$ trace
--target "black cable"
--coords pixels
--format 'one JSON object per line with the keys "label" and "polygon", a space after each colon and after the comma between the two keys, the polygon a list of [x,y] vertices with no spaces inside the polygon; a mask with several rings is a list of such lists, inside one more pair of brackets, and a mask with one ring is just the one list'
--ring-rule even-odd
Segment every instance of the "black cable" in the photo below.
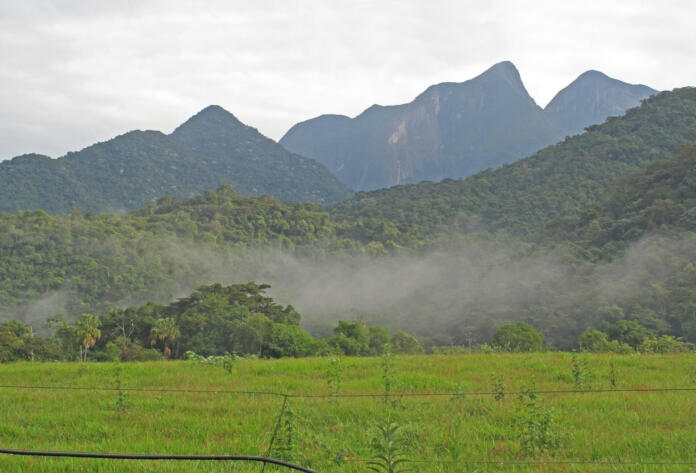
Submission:
{"label": "black cable", "polygon": [[134,460],[164,460],[187,461],[242,461],[270,463],[306,473],[319,473],[313,470],[281,460],[257,456],[237,455],[163,455],[141,454],[123,454],[72,452],[50,452],[0,449],[0,454],[27,456],[56,457],[82,458],[105,459]]}

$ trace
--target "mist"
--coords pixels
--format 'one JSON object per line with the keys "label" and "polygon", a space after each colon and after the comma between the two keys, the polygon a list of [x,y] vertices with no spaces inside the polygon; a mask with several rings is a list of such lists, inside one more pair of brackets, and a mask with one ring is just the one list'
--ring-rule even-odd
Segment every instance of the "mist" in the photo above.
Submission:
{"label": "mist", "polygon": [[[660,313],[659,293],[689,261],[696,261],[696,237],[652,235],[633,244],[612,262],[594,265],[574,257],[565,246],[543,250],[488,240],[473,240],[450,247],[379,257],[364,255],[328,255],[316,250],[289,251],[271,248],[218,249],[175,240],[158,242],[158,257],[174,269],[169,280],[105,305],[123,308],[151,301],[165,303],[187,296],[200,285],[218,283],[225,285],[253,281],[272,285],[267,293],[283,305],[291,304],[301,313],[303,326],[316,336],[329,336],[338,320],[358,320],[368,324],[381,324],[393,331],[399,329],[416,334],[424,343],[438,345],[486,343],[498,327],[507,322],[526,321],[544,332],[548,340],[560,348],[572,347],[579,335],[588,328],[603,328],[605,307],[622,306],[625,317],[632,318],[636,310],[652,310],[655,330],[669,331]],[[67,286],[19,308],[16,318],[36,326],[56,313],[69,313],[69,301],[78,296]]]}

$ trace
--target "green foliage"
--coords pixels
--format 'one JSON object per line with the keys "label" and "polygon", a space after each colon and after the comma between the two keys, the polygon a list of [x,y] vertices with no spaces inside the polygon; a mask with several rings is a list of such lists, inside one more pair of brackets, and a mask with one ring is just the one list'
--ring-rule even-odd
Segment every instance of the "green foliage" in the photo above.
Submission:
{"label": "green foliage", "polygon": [[557,418],[553,409],[543,406],[539,400],[536,389],[532,383],[520,396],[518,403],[518,415],[517,422],[518,432],[522,454],[531,458],[544,454],[552,454],[563,445],[563,436],[560,431]]}
{"label": "green foliage", "polygon": [[[654,96],[642,107],[517,163],[463,180],[419,184],[363,194],[325,212],[312,203],[283,203],[269,197],[250,199],[225,186],[192,198],[165,197],[143,209],[123,216],[74,212],[57,217],[38,210],[0,215],[0,320],[17,319],[40,330],[43,321],[59,313],[66,314],[62,323],[56,318],[46,342],[31,338],[32,348],[7,348],[16,341],[3,344],[3,359],[59,358],[78,359],[80,352],[74,321],[83,313],[100,314],[102,339],[88,349],[92,359],[112,359],[118,346],[121,360],[160,356],[148,345],[154,320],[172,318],[185,336],[172,340],[154,338],[157,349],[178,358],[189,349],[205,356],[236,352],[266,357],[329,353],[378,356],[390,335],[381,327],[341,329],[327,342],[316,340],[294,323],[280,323],[267,313],[227,302],[224,294],[205,294],[200,303],[204,318],[193,308],[174,317],[160,304],[204,282],[236,277],[235,268],[251,248],[276,248],[310,261],[363,262],[356,255],[387,253],[407,258],[463,250],[486,262],[480,265],[483,293],[457,291],[456,276],[447,277],[447,283],[417,287],[404,303],[370,319],[415,334],[424,345],[479,345],[492,339],[494,327],[521,319],[543,329],[545,339],[557,349],[575,349],[582,334],[593,327],[608,334],[607,341],[587,339],[583,349],[617,352],[660,349],[653,340],[666,335],[688,343],[696,343],[696,267],[692,261],[696,240],[696,175],[696,147],[683,144],[695,139],[696,93],[690,88]],[[503,284],[504,293],[490,295],[486,277],[500,271],[509,276]],[[526,277],[540,267],[552,275],[539,281]],[[326,314],[336,320],[347,314]],[[630,322],[643,328],[620,327]],[[421,299],[428,303],[409,304]]]}
{"label": "green foliage", "polygon": [[155,131],[133,131],[54,160],[35,155],[24,156],[0,163],[0,211],[11,212],[41,209],[53,213],[69,213],[75,208],[96,212],[122,212],[144,207],[159,198],[172,194],[180,198],[205,192],[223,185],[231,185],[240,193],[251,196],[271,195],[281,199],[329,203],[348,197],[351,193],[324,166],[312,160],[289,153],[283,147],[241,123],[233,116],[219,107],[208,107],[168,136]]}
{"label": "green foliage", "polygon": [[[386,328],[379,326],[372,326],[368,327],[360,322],[352,321],[345,321],[341,320],[333,330],[334,334],[327,342],[338,353],[350,356],[375,356],[383,353],[387,344],[393,339]],[[396,335],[398,343],[403,343],[403,350],[414,350],[413,353],[418,353],[418,348],[420,345],[415,338],[402,332],[402,335]]]}
{"label": "green foliage", "polygon": [[171,351],[168,345],[176,340],[180,335],[180,331],[173,318],[169,317],[161,318],[156,320],[150,331],[150,344],[153,345],[158,341],[162,343],[163,347],[163,353],[166,358],[171,357]]}
{"label": "green foliage", "polygon": [[580,336],[578,343],[579,346],[582,351],[597,353],[603,352],[624,353],[629,353],[633,352],[633,348],[624,342],[617,340],[608,341],[606,333],[595,329],[589,329]]}
{"label": "green foliage", "polygon": [[390,343],[392,352],[396,354],[421,354],[425,351],[422,346],[415,337],[400,330],[398,330],[392,335]]}
{"label": "green foliage", "polygon": [[403,465],[409,462],[407,455],[406,443],[401,433],[400,426],[396,423],[387,421],[383,424],[375,425],[376,433],[372,442],[372,446],[374,453],[373,459],[367,463],[369,471],[373,471],[379,473],[399,473],[414,470]]}
{"label": "green foliage", "polygon": [[[66,215],[52,216],[40,211],[11,215],[0,213],[0,319],[17,318],[40,326],[43,321],[61,312],[73,319],[85,312],[96,313],[141,301],[154,300],[170,300],[182,291],[211,279],[210,266],[234,267],[249,247],[284,249],[291,253],[353,252],[359,254],[378,235],[362,235],[358,224],[336,224],[331,222],[328,215],[313,204],[281,202],[271,198],[254,199],[240,196],[227,185],[215,192],[209,191],[203,195],[182,200],[168,196],[146,208],[123,216],[74,212]],[[383,237],[407,245],[408,238],[388,234]],[[344,229],[356,226],[355,238],[340,236]],[[29,303],[41,299],[39,312]],[[396,243],[383,240],[387,246],[395,247]],[[122,324],[122,332],[129,328]]]}
{"label": "green foliage", "polygon": [[390,346],[386,345],[381,357],[382,377],[384,389],[384,396],[385,402],[388,401],[393,387],[395,372],[393,355]]}
{"label": "green foliage", "polygon": [[575,390],[580,390],[589,389],[589,384],[591,376],[591,371],[587,364],[587,359],[584,357],[579,357],[577,353],[573,352],[571,360],[572,366],[572,371],[574,386]]}
{"label": "green foliage", "polygon": [[342,370],[341,362],[340,358],[334,357],[328,358],[328,365],[326,375],[326,380],[328,393],[333,396],[337,395],[341,389],[341,385],[343,377]]}
{"label": "green foliage", "polygon": [[131,405],[131,401],[130,400],[127,392],[122,389],[123,387],[123,370],[121,364],[116,364],[113,371],[113,388],[117,390],[117,398],[115,403],[114,410],[118,413],[123,413],[127,411]]}
{"label": "green foliage", "polygon": [[641,353],[664,354],[670,354],[685,353],[694,351],[694,346],[677,339],[675,337],[667,335],[662,335],[662,336],[650,338],[645,338],[637,347],[637,351]]}
{"label": "green foliage", "polygon": [[646,339],[651,337],[654,334],[637,322],[632,320],[620,320],[607,327],[607,333],[609,338],[614,341],[628,345],[635,349]]}
{"label": "green foliage", "polygon": [[[559,447],[525,459],[521,448],[522,416],[526,409],[508,394],[522,389],[533,378],[539,391],[566,391],[572,382],[569,376],[570,354],[549,352],[534,354],[477,353],[396,358],[399,368],[399,388],[405,392],[451,392],[459,384],[470,392],[491,392],[490,373],[495,373],[507,383],[505,402],[496,402],[492,396],[472,396],[454,403],[446,397],[403,397],[403,409],[392,410],[388,419],[382,396],[343,398],[332,404],[313,397],[290,399],[294,432],[294,462],[323,473],[357,473],[368,468],[355,460],[377,458],[370,439],[381,434],[374,424],[398,423],[403,457],[414,461],[404,465],[425,473],[457,472],[450,460],[461,459],[460,470],[470,473],[481,459],[492,462],[478,467],[480,471],[514,470],[518,473],[558,470],[557,465],[526,465],[519,462],[582,461],[660,463],[657,468],[638,464],[638,471],[689,471],[679,465],[662,467],[664,462],[696,462],[694,420],[688,413],[696,411],[696,397],[682,391],[654,393],[636,392],[577,394],[563,392],[537,395],[537,405],[552,412],[551,434],[563,440]],[[255,395],[224,395],[209,391],[231,390],[270,391],[314,395],[326,392],[326,357],[296,359],[252,360],[238,362],[232,377],[219,367],[173,360],[145,363],[121,363],[123,388],[156,388],[145,392],[126,391],[131,404],[122,415],[115,412],[117,392],[68,391],[0,389],[0,436],[14,445],[31,445],[35,450],[72,451],[127,452],[135,446],[142,453],[170,452],[207,454],[236,453],[265,455],[279,412],[281,398]],[[692,378],[695,360],[693,354],[647,356],[587,354],[589,364],[606,370],[611,359],[620,371],[619,384],[622,388],[683,388]],[[114,386],[114,364],[52,362],[0,364],[0,377],[5,385],[52,386],[71,385],[89,387]],[[62,459],[36,459],[8,456],[2,459],[3,471],[29,473],[95,470],[134,473],[153,468],[150,464],[105,462]],[[375,394],[375,387],[381,385],[382,367],[374,358],[344,359],[342,393]],[[154,465],[169,473],[212,472],[229,471],[231,465],[205,462],[195,465],[173,462]],[[594,470],[634,471],[633,465],[601,466]],[[234,471],[260,471],[260,466],[235,464]],[[568,466],[565,471],[586,471],[586,464]],[[202,392],[188,394],[174,391],[189,387]],[[431,460],[439,463],[422,463],[418,460]]]}
{"label": "green foliage", "polygon": [[620,374],[617,368],[614,360],[613,359],[609,361],[608,378],[611,386],[614,390],[618,387],[619,377]]}
{"label": "green foliage", "polygon": [[505,394],[506,386],[503,379],[502,375],[493,375],[491,378],[493,385],[494,399],[499,402],[502,402],[505,398]]}
{"label": "green foliage", "polygon": [[25,359],[27,355],[26,344],[26,338],[25,331],[21,324],[13,321],[0,325],[0,362],[6,362]]}
{"label": "green foliage", "polygon": [[99,329],[102,323],[98,315],[94,314],[82,314],[82,316],[78,319],[75,332],[82,351],[82,361],[86,361],[88,349],[94,346],[101,337],[101,332]]}
{"label": "green foliage", "polygon": [[[552,238],[570,240],[587,252],[589,256],[595,259],[608,259],[620,253],[631,241],[635,241],[648,234],[675,228],[691,231],[696,230],[696,213],[694,209],[696,202],[696,143],[682,146],[671,159],[653,163],[645,169],[617,180],[608,187],[603,199],[594,206],[584,209],[575,216],[551,223],[545,232]],[[667,153],[662,159],[670,157]]]}
{"label": "green foliage", "polygon": [[211,355],[206,357],[199,355],[192,351],[188,351],[184,353],[184,359],[208,365],[221,366],[230,376],[234,369],[237,359],[235,355],[226,354],[221,356],[217,355]]}
{"label": "green foliage", "polygon": [[354,197],[330,206],[331,215],[340,222],[371,218],[391,222],[402,232],[408,232],[419,238],[425,238],[437,232],[461,231],[465,232],[500,231],[521,235],[532,235],[553,219],[572,216],[577,212],[597,204],[613,180],[644,168],[654,161],[668,157],[684,144],[696,141],[696,88],[685,88],[658,94],[646,100],[641,107],[630,110],[622,117],[609,118],[605,123],[590,127],[587,132],[541,150],[529,157],[493,170],[486,170],[465,179],[446,179],[439,183],[426,182],[358,193]]}
{"label": "green foliage", "polygon": [[528,324],[523,322],[519,322],[514,324],[507,324],[500,327],[494,335],[491,341],[491,345],[505,351],[520,352],[529,352],[540,351],[544,348],[543,335]]}

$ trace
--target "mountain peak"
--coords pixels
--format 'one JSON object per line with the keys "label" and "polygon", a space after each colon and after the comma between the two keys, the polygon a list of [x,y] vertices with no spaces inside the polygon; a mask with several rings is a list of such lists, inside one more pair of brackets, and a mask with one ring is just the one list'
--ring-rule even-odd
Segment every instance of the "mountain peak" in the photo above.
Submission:
{"label": "mountain peak", "polygon": [[503,61],[495,64],[471,81],[492,81],[503,81],[516,90],[528,96],[528,94],[521,78],[519,71],[513,63],[509,61]]}
{"label": "mountain peak", "polygon": [[214,104],[204,108],[188,120],[184,124],[194,121],[202,120],[221,121],[225,121],[231,124],[243,124],[233,114],[222,107]]}
{"label": "mountain peak", "polygon": [[598,78],[605,79],[610,79],[614,80],[602,72],[597,70],[591,69],[586,71],[579,75],[576,79],[576,81],[578,80]]}
{"label": "mountain peak", "polygon": [[503,78],[513,83],[517,83],[522,84],[520,73],[514,64],[510,61],[503,61],[495,64],[478,76],[479,77],[486,77],[495,76]]}
{"label": "mountain peak", "polygon": [[639,105],[640,101],[658,92],[648,86],[630,84],[613,78],[597,70],[589,70],[584,72],[554,97],[545,108],[546,112],[561,126],[565,133],[570,135],[582,132],[585,127],[594,124],[602,123],[607,117],[621,115],[628,109]]}
{"label": "mountain peak", "polygon": [[506,61],[502,61],[495,64],[488,69],[484,74],[491,72],[500,73],[508,75],[519,76],[519,72],[514,64],[511,61],[507,60]]}
{"label": "mountain peak", "polygon": [[187,120],[173,131],[171,136],[175,138],[218,135],[224,135],[231,131],[235,131],[250,128],[245,125],[231,113],[218,105],[209,105]]}

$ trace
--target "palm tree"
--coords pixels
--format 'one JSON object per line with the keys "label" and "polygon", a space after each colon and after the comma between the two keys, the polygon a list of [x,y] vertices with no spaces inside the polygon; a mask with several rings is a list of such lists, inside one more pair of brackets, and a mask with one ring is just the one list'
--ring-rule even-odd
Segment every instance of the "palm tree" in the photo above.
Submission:
{"label": "palm tree", "polygon": [[173,318],[159,318],[155,323],[150,332],[151,344],[161,341],[163,345],[163,353],[167,359],[171,356],[171,351],[168,345],[179,337],[180,332]]}
{"label": "palm tree", "polygon": [[96,314],[83,314],[77,322],[77,328],[76,333],[81,346],[84,350],[82,353],[82,361],[86,361],[88,349],[95,345],[96,341],[101,338],[101,332],[99,329],[101,322]]}

